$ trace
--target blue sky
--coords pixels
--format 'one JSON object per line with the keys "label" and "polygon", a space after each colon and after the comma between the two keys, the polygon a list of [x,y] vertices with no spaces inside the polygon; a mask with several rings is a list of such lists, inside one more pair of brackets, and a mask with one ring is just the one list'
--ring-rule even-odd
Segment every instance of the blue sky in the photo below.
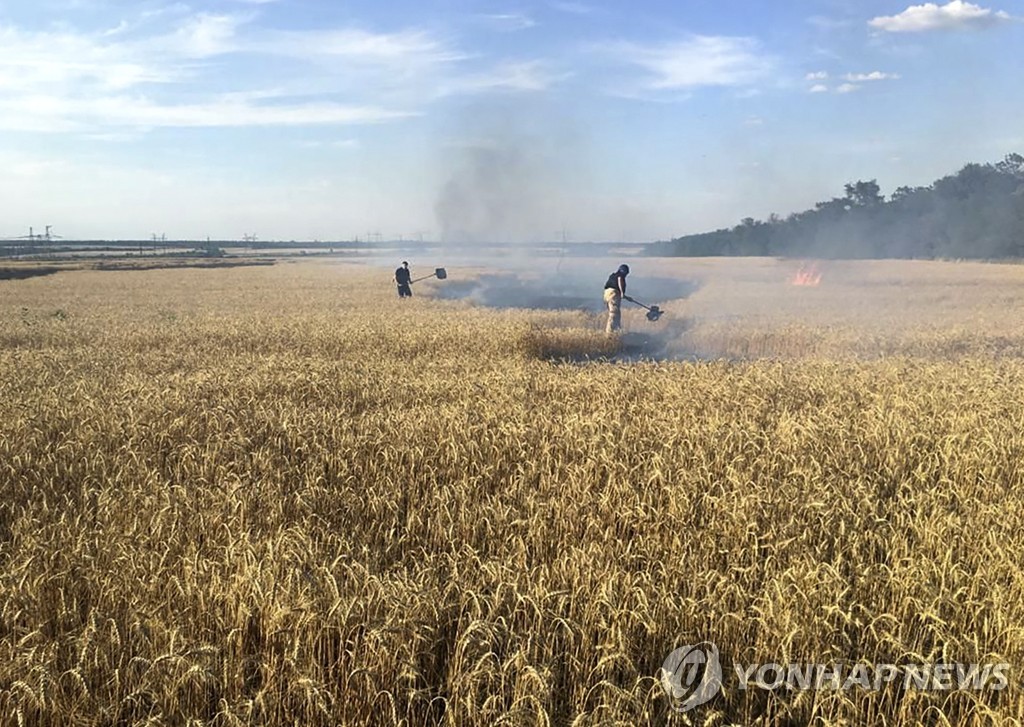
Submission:
{"label": "blue sky", "polygon": [[971,161],[992,161],[1024,148],[1024,7],[1019,0],[911,4],[904,0],[709,0],[615,3],[598,0],[450,0],[422,1],[207,0],[202,2],[117,2],[105,0],[18,0],[0,5],[0,236],[24,234],[30,225],[74,237],[236,239],[249,232],[263,239],[343,239],[366,235],[526,240],[555,238],[652,240],[734,224],[745,216],[784,215],[839,193],[849,180],[877,178],[886,192],[902,184],[924,184]]}

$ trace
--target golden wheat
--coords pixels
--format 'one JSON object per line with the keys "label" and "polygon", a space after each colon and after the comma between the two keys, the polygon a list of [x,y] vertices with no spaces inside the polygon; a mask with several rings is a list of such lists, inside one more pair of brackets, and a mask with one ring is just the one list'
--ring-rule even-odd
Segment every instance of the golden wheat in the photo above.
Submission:
{"label": "golden wheat", "polygon": [[[708,285],[691,302],[666,305],[680,322],[676,352],[708,361],[602,363],[623,344],[600,334],[600,322],[582,313],[499,312],[424,297],[393,305],[377,272],[308,264],[210,271],[76,271],[0,285],[0,717],[9,725],[194,724],[680,724],[657,680],[662,659],[676,646],[708,639],[732,661],[1024,662],[1024,362],[1024,327],[999,311],[1020,280],[1012,269],[973,296],[934,305],[932,287],[957,284],[947,268],[885,270],[853,265],[832,271],[835,287],[852,292],[872,281],[858,316],[830,289],[798,291],[765,282],[762,262],[748,261],[733,276],[703,261]],[[1003,692],[937,694],[894,691],[768,693],[727,689],[704,714],[705,724],[1021,724],[1024,700],[1016,684]],[[761,300],[771,289],[776,312],[744,312],[744,297]],[[908,278],[919,296],[897,321],[893,300],[905,298]]]}

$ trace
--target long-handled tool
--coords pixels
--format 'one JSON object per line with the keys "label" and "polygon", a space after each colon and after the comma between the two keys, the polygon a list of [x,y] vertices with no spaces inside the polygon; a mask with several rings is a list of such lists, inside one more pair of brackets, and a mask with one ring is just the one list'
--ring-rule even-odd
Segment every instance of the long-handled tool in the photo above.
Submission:
{"label": "long-handled tool", "polygon": [[647,310],[646,318],[652,322],[658,321],[664,312],[657,305],[649,306],[628,296],[624,296],[624,299],[637,305]]}
{"label": "long-handled tool", "polygon": [[421,277],[410,281],[410,284],[431,278],[435,277],[440,280],[444,280],[448,277],[445,268],[436,268],[432,274]]}

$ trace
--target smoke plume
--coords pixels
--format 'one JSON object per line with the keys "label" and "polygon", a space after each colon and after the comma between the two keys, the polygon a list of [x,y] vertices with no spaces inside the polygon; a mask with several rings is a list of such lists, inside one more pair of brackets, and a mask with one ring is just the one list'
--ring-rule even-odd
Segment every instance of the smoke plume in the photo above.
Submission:
{"label": "smoke plume", "polygon": [[434,208],[443,243],[514,243],[558,239],[557,231],[565,221],[569,181],[578,173],[581,159],[575,136],[567,131],[568,123],[561,115],[536,109],[532,112],[500,105],[490,108],[472,108],[463,117],[459,137],[446,145],[446,154],[442,161],[442,185]]}

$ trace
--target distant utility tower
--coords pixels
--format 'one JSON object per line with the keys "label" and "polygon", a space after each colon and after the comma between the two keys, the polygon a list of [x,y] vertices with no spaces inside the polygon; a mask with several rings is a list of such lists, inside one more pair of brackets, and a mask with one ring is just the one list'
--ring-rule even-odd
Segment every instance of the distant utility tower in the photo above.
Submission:
{"label": "distant utility tower", "polygon": [[[48,245],[57,239],[63,237],[52,232],[52,225],[45,225],[45,233],[42,237],[46,244]],[[54,251],[51,249],[49,252],[52,254]]]}

